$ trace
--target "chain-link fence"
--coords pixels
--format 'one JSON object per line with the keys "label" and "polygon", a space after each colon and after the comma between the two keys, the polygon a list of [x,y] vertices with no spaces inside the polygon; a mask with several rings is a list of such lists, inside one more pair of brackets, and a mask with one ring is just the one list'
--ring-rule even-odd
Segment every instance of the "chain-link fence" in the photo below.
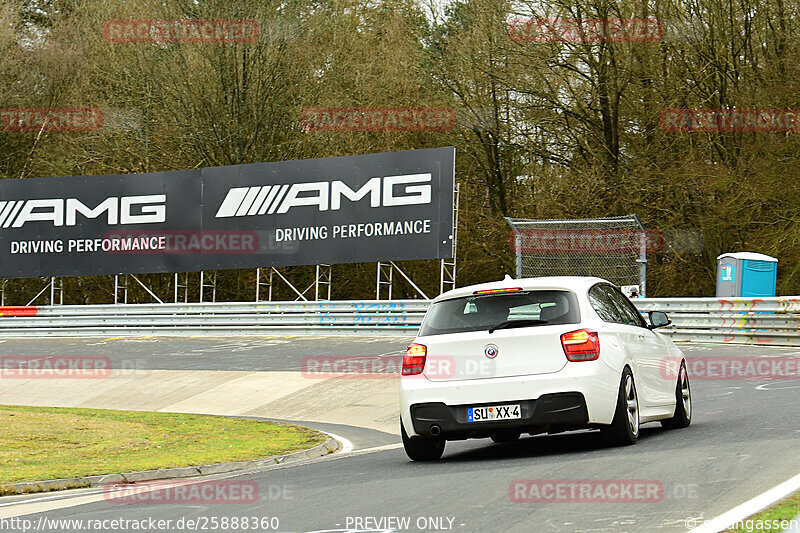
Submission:
{"label": "chain-link fence", "polygon": [[595,219],[547,220],[505,218],[512,229],[510,244],[516,255],[516,274],[518,278],[531,277],[576,275],[601,277],[619,286],[637,286],[638,296],[646,296],[646,254],[649,245],[648,239],[659,235],[649,235],[636,215]]}

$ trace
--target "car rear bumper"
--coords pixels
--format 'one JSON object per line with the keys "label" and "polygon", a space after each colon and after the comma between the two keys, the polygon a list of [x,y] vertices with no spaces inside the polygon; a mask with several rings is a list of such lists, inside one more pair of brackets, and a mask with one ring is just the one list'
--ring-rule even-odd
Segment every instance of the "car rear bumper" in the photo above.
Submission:
{"label": "car rear bumper", "polygon": [[[620,374],[600,360],[583,362],[571,362],[558,372],[546,374],[453,381],[433,381],[419,376],[407,376],[400,379],[400,412],[403,425],[409,436],[427,436],[431,425],[437,422],[443,433],[451,432],[454,438],[487,436],[483,430],[523,428],[525,432],[560,430],[560,426],[591,426],[595,424],[611,424],[618,396]],[[523,419],[498,422],[466,422],[466,407],[520,404]],[[439,408],[427,408],[419,412],[420,406],[439,405]]]}
{"label": "car rear bumper", "polygon": [[475,405],[450,405],[440,402],[414,404],[409,408],[415,434],[427,437],[440,435],[450,439],[462,439],[474,437],[486,437],[495,432],[502,431],[512,431],[529,432],[560,431],[585,427],[588,423],[588,412],[584,395],[578,392],[559,393],[542,395],[537,399],[512,400],[504,403],[519,405],[521,418],[509,420],[472,422],[467,422],[467,409]]}

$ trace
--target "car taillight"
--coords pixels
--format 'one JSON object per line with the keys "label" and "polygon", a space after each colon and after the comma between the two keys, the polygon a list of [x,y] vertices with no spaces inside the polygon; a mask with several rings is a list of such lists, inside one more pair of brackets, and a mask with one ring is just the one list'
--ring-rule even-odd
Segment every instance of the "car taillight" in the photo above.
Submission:
{"label": "car taillight", "polygon": [[589,361],[598,359],[600,349],[599,338],[596,332],[581,329],[576,331],[566,333],[561,335],[561,341],[566,357],[571,361]]}
{"label": "car taillight", "polygon": [[427,353],[427,349],[425,345],[417,344],[412,344],[408,346],[404,359],[403,357],[402,371],[402,375],[416,375],[422,373],[425,365]]}

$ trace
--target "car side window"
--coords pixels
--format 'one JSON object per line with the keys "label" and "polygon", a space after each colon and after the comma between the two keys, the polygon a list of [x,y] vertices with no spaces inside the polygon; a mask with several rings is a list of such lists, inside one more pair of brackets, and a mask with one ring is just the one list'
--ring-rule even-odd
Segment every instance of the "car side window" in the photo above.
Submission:
{"label": "car side window", "polygon": [[602,285],[594,285],[589,291],[588,295],[590,303],[601,319],[606,322],[619,323],[627,323],[627,321],[606,292],[602,290]]}
{"label": "car side window", "polygon": [[625,319],[623,323],[630,325],[640,327],[646,327],[646,324],[638,311],[633,305],[628,298],[615,288],[608,285],[604,285],[603,288]]}

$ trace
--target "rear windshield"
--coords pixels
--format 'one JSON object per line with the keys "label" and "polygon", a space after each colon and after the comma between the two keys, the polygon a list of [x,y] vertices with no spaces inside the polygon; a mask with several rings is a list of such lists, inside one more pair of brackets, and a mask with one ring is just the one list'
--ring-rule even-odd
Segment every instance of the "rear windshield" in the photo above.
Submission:
{"label": "rear windshield", "polygon": [[420,330],[419,336],[486,330],[502,325],[501,328],[528,327],[543,325],[574,324],[581,322],[576,295],[570,291],[562,290],[530,290],[510,293],[500,293],[470,296],[441,301],[433,304],[426,315]]}

